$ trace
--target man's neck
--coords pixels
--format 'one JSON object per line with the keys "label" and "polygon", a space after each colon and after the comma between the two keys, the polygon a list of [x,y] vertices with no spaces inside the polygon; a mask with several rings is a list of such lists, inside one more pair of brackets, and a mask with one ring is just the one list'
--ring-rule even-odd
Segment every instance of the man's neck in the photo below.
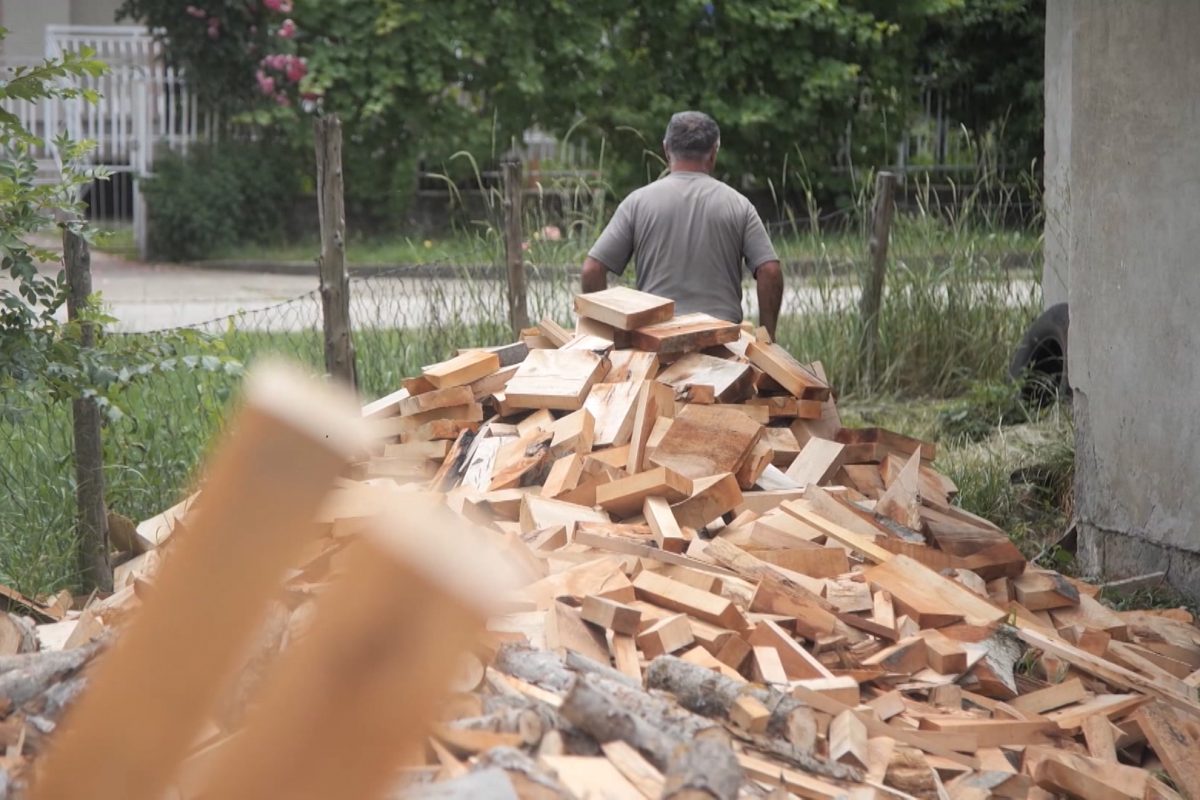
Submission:
{"label": "man's neck", "polygon": [[708,175],[710,171],[707,166],[706,162],[700,161],[674,160],[669,164],[670,173],[682,172],[703,173]]}

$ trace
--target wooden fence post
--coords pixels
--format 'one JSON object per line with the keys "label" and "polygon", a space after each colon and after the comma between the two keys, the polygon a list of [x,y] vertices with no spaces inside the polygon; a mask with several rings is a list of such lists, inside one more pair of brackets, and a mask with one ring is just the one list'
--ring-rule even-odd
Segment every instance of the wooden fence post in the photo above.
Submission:
{"label": "wooden fence post", "polygon": [[[78,563],[84,590],[112,591],[112,571],[108,556],[108,531],[104,484],[100,410],[94,398],[81,396],[72,401],[73,423],[73,451],[76,481]],[[85,309],[92,290],[89,249],[86,241],[68,228],[63,227],[64,264],[68,287],[67,308],[69,321],[76,321]],[[84,320],[80,325],[80,346],[85,349],[94,348],[96,339],[95,325]]]}
{"label": "wooden fence post", "polygon": [[357,372],[349,305],[350,290],[345,258],[345,220],[342,163],[342,131],[338,115],[316,117],[314,124],[317,170],[317,187],[321,245],[318,266],[323,315],[325,367],[330,375],[353,388],[357,388]]}
{"label": "wooden fence post", "polygon": [[860,345],[860,359],[863,369],[865,388],[869,391],[874,381],[878,347],[879,322],[891,225],[894,211],[894,190],[897,178],[891,172],[878,172],[876,178],[871,231],[869,241],[869,269],[860,299],[860,311],[862,330]]}
{"label": "wooden fence post", "polygon": [[510,160],[503,163],[504,197],[503,203],[508,290],[509,318],[515,336],[519,336],[521,330],[530,326],[527,304],[526,279],[522,246],[522,172],[520,160]]}

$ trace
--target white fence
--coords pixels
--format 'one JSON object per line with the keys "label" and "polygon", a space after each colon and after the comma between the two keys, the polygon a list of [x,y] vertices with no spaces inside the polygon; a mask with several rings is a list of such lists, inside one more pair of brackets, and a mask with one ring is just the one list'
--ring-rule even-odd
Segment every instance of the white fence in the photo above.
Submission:
{"label": "white fence", "polygon": [[[96,92],[100,99],[95,105],[80,99],[6,102],[6,108],[18,116],[26,128],[39,137],[41,145],[36,153],[42,180],[55,180],[61,171],[60,155],[54,146],[54,139],[62,132],[75,141],[87,139],[96,143],[89,162],[115,173],[129,172],[134,180],[132,214],[136,242],[143,253],[145,248],[145,212],[137,182],[152,172],[155,149],[162,146],[184,152],[192,142],[212,137],[216,119],[202,112],[180,73],[165,62],[162,44],[146,27],[50,25],[46,28],[44,49],[47,59],[87,47],[110,68],[103,76],[81,78],[76,85]],[[33,65],[33,61],[0,60],[0,69]]]}

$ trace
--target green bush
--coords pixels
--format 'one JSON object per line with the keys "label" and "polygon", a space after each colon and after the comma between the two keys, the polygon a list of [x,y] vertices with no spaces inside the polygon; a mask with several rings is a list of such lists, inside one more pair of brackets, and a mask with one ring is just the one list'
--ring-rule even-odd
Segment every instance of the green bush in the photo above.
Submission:
{"label": "green bush", "polygon": [[302,172],[298,155],[291,147],[270,141],[248,143],[233,141],[193,148],[185,155],[170,153],[157,160],[154,177],[145,182],[144,187],[149,219],[149,246],[152,257],[173,261],[197,260],[234,245],[245,242],[267,243],[284,239],[289,207],[301,190]]}

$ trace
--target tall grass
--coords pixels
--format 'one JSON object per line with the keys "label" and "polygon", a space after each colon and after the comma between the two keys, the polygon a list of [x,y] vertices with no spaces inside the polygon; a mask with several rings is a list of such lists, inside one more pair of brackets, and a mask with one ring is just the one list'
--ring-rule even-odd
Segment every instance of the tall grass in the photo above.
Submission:
{"label": "tall grass", "polygon": [[[1008,230],[1003,189],[983,183],[939,195],[928,185],[914,192],[915,207],[895,219],[880,321],[879,366],[869,382],[858,358],[861,322],[857,308],[865,249],[870,194],[860,189],[844,212],[845,226],[832,231],[798,223],[787,235],[807,261],[790,274],[777,338],[801,359],[821,359],[840,394],[853,397],[941,398],[955,396],[980,381],[994,382],[1002,378],[1012,348],[1039,306],[1037,229]],[[487,216],[459,229],[460,251],[432,280],[387,273],[352,280],[351,292],[361,392],[369,399],[396,389],[401,379],[463,347],[511,342],[503,281],[482,278],[464,265],[504,264],[499,188],[486,189]],[[172,374],[151,376],[115,398],[126,415],[105,428],[105,456],[109,506],[138,521],[173,503],[188,487],[237,390],[239,378],[225,372],[182,367]],[[0,477],[7,502],[0,503],[0,580],[34,594],[72,585],[75,576],[69,411],[66,407],[34,406],[0,414]],[[599,231],[606,213],[603,171],[599,170],[537,184],[524,211],[528,245],[530,315],[570,325],[577,280],[563,265],[576,262]],[[312,294],[270,309],[254,311],[201,326],[231,357],[247,363],[266,353],[283,353],[319,372],[322,361],[318,298]],[[1004,517],[1010,511],[987,500],[1001,497],[1002,472],[966,458],[946,462],[963,491],[964,506]],[[1013,252],[1033,258],[1033,269],[1014,269],[1006,257]],[[746,307],[752,318],[755,310],[753,283],[746,281]],[[551,225],[564,235],[551,237]]]}

